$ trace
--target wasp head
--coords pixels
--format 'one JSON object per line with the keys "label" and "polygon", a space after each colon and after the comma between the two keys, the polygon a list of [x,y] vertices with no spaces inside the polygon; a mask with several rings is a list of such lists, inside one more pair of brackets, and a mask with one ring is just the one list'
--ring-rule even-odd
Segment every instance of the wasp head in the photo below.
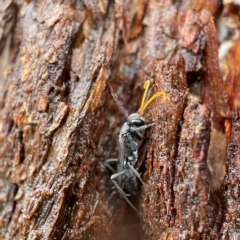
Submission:
{"label": "wasp head", "polygon": [[142,126],[146,124],[146,122],[145,118],[140,116],[140,114],[136,113],[134,113],[130,115],[129,116],[127,119],[128,122],[130,126],[137,127],[138,127]]}

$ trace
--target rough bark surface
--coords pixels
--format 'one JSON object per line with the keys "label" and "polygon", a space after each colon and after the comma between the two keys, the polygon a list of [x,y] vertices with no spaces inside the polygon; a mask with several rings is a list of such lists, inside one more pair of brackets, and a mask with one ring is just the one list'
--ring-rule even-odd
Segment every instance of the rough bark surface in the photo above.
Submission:
{"label": "rough bark surface", "polygon": [[[142,205],[142,213],[145,233],[153,239],[162,238],[167,234],[165,231],[174,225],[174,219],[176,212],[173,206],[174,204],[173,188],[174,174],[174,164],[177,148],[180,121],[181,121],[188,91],[186,81],[186,76],[184,70],[184,65],[182,61],[176,66],[172,66],[165,62],[166,63],[156,63],[153,72],[153,78],[155,78],[155,85],[156,91],[162,90],[167,92],[167,97],[166,104],[160,105],[152,109],[152,120],[158,124],[152,128],[153,133],[151,134],[149,146],[149,151],[147,155],[146,168],[147,168],[144,179],[148,185],[144,189],[144,201]],[[148,221],[152,218],[151,222]]]}
{"label": "rough bark surface", "polygon": [[[239,5],[238,1],[196,0],[173,1],[169,0],[85,0],[41,1],[5,0],[0,3],[0,239],[8,240],[27,239],[172,239],[240,239],[239,147],[240,71],[240,38]],[[139,160],[135,168],[142,174],[146,186],[140,185],[139,195],[129,197],[139,211],[139,217],[119,195],[110,180],[111,172],[104,165],[104,160],[117,156],[119,129],[126,120],[125,114],[138,111],[144,81],[151,79],[151,94],[160,91],[166,92],[166,101],[157,98],[149,107],[145,115],[148,122],[155,122],[155,126],[147,130],[140,148]]]}

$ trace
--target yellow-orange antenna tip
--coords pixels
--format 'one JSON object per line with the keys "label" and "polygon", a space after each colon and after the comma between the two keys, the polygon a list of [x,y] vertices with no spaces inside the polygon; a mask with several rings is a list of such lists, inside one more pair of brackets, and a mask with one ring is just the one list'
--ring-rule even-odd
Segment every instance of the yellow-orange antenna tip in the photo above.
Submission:
{"label": "yellow-orange antenna tip", "polygon": [[142,100],[141,104],[140,109],[143,107],[147,94],[149,88],[150,82],[150,80],[146,80],[145,84],[144,82],[144,87],[143,88],[145,89]]}
{"label": "yellow-orange antenna tip", "polygon": [[143,107],[141,104],[140,113],[139,111],[140,116],[143,116],[145,110],[148,105],[154,101],[157,97],[162,96],[163,102],[166,102],[166,92],[158,92],[152,96]]}

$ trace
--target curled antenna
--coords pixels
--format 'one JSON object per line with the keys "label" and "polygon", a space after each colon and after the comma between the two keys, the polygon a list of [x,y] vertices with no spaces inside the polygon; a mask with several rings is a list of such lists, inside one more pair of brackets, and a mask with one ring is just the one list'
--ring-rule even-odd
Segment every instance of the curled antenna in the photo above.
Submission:
{"label": "curled antenna", "polygon": [[163,91],[155,93],[145,104],[145,100],[147,95],[148,89],[149,91],[150,80],[146,80],[145,84],[144,85],[144,89],[145,89],[142,100],[140,108],[138,112],[139,112],[140,116],[143,116],[144,112],[148,105],[154,101],[157,97],[162,96],[163,101],[165,102],[166,100],[166,92]]}

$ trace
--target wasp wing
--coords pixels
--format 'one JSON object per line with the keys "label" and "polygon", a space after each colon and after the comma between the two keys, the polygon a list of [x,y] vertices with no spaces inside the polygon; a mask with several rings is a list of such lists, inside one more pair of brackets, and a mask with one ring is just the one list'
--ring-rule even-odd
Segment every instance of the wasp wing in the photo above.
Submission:
{"label": "wasp wing", "polygon": [[118,172],[122,170],[123,170],[124,166],[125,154],[125,141],[123,137],[121,135],[119,138],[119,150],[118,157],[119,167]]}

